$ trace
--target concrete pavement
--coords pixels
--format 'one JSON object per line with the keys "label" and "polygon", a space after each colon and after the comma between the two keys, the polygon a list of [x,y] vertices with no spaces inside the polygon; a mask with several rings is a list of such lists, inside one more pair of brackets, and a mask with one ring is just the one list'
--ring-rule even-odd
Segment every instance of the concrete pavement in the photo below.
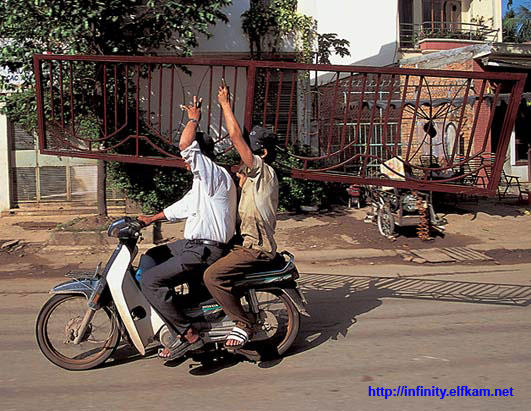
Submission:
{"label": "concrete pavement", "polygon": [[[524,258],[520,262],[531,262],[531,243],[530,238],[531,218],[526,207],[503,204],[490,200],[482,203],[462,205],[458,210],[444,214],[449,221],[443,237],[436,237],[433,241],[423,242],[410,233],[402,234],[395,241],[382,237],[374,224],[362,224],[368,209],[343,209],[330,213],[299,215],[281,215],[278,222],[276,236],[279,250],[287,249],[295,255],[297,264],[322,265],[347,264],[375,264],[379,266],[392,263],[407,266],[419,267],[419,263],[431,263],[429,259],[441,251],[452,252],[457,264],[478,263],[478,254],[494,259],[488,264],[495,264],[497,258],[505,255],[503,262],[507,262],[520,251]],[[56,269],[71,264],[84,264],[91,267],[101,260],[106,260],[116,241],[103,235],[80,232],[67,232],[63,241],[58,241],[52,229],[55,225],[72,219],[72,215],[53,215],[49,216],[18,216],[0,217],[0,247],[11,241],[20,241],[23,250],[0,250],[0,274],[38,266],[46,266]],[[169,240],[182,238],[183,222],[163,225],[163,236]],[[139,244],[139,251],[143,252],[153,246],[147,233],[148,240]]]}

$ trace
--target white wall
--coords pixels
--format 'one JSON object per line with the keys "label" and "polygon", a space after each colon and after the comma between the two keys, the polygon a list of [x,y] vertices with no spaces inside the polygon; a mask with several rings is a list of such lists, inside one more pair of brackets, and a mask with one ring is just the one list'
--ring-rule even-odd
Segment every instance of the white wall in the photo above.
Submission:
{"label": "white wall", "polygon": [[0,114],[0,211],[6,210],[11,207],[10,189],[9,166],[9,150],[8,127],[8,123],[7,118],[4,114]]}
{"label": "white wall", "polygon": [[[232,5],[225,9],[225,13],[230,21],[226,24],[220,21],[214,26],[209,29],[213,36],[208,40],[205,35],[200,38],[200,46],[193,50],[195,55],[199,54],[222,53],[230,54],[237,53],[249,53],[249,43],[241,27],[241,14],[249,8],[249,0],[233,0]],[[223,58],[223,54],[218,57]]]}
{"label": "white wall", "polygon": [[523,181],[528,181],[528,165],[518,166],[516,164],[516,134],[514,128],[513,128],[510,139],[509,148],[509,155],[510,161],[505,163],[504,167],[507,174],[517,176]]}
{"label": "white wall", "polygon": [[[502,41],[502,4],[501,0],[470,0],[470,6],[468,18],[468,21],[471,21],[471,19],[479,17],[484,17],[485,21],[484,25],[485,24],[489,26],[492,25],[493,28],[498,30],[497,41]],[[488,20],[492,17],[492,21]]]}
{"label": "white wall", "polygon": [[[300,13],[314,17],[318,23],[317,29],[319,33],[337,33],[338,38],[350,40],[350,50],[351,56],[343,58],[335,55],[331,56],[331,64],[356,64],[382,66],[392,64],[396,58],[398,23],[398,0],[377,0],[373,1],[353,0],[298,0],[298,9]],[[210,29],[214,37],[208,39],[202,38],[199,46],[194,51],[194,55],[209,55],[214,54],[218,57],[236,57],[240,54],[249,54],[249,43],[241,27],[241,14],[249,8],[249,0],[233,0],[233,4],[226,9],[226,13],[229,19],[229,24],[219,23]],[[285,45],[289,47],[289,40]]]}
{"label": "white wall", "polygon": [[357,0],[299,0],[298,8],[301,13],[313,16],[318,22],[318,33],[337,33],[338,37],[350,40],[350,51],[351,55],[343,58],[332,54],[331,59],[331,64],[351,64],[381,66],[392,64],[396,58],[397,42],[398,0],[375,0],[371,1]]}

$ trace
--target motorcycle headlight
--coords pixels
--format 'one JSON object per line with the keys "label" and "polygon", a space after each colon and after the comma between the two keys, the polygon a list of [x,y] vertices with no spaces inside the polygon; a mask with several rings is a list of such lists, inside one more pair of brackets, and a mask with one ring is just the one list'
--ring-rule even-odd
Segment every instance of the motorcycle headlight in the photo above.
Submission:
{"label": "motorcycle headlight", "polygon": [[126,229],[129,225],[129,220],[125,218],[121,218],[121,219],[114,221],[108,228],[107,232],[109,237],[121,237],[121,233],[122,234],[124,229]]}

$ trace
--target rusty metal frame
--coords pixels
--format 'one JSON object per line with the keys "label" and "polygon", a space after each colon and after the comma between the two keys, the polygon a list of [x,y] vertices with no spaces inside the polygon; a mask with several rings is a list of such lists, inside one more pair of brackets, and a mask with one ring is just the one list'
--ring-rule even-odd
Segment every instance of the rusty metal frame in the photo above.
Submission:
{"label": "rusty metal frame", "polygon": [[[147,123],[150,133],[164,143],[171,143],[171,135],[175,128],[172,117],[173,107],[177,98],[174,88],[174,75],[177,67],[202,66],[206,68],[201,84],[208,83],[208,100],[207,129],[211,130],[214,113],[212,109],[213,71],[219,68],[222,77],[226,77],[227,69],[234,69],[234,78],[228,79],[235,93],[243,77],[246,82],[244,86],[242,123],[245,130],[250,130],[258,114],[263,125],[278,131],[281,115],[281,96],[289,102],[287,128],[281,140],[286,148],[296,136],[292,129],[297,121],[295,96],[300,73],[329,73],[331,79],[313,90],[325,94],[330,90],[329,108],[317,110],[324,115],[322,138],[326,150],[315,155],[290,154],[302,161],[302,167],[290,170],[293,177],[353,184],[373,184],[432,191],[486,195],[495,195],[526,78],[526,74],[435,70],[423,70],[393,67],[373,67],[305,64],[286,62],[143,56],[99,56],[36,54],[34,58],[40,148],[43,154],[80,157],[168,166],[183,166],[183,160],[176,154],[170,153],[139,131],[140,107],[140,67],[148,66]],[[119,133],[118,120],[118,92],[117,63],[125,66],[125,87],[129,87],[131,76],[136,77],[135,101],[136,133],[123,139],[121,144],[132,139],[136,145],[135,155],[115,153],[94,149],[92,141],[85,152],[68,143],[68,138],[77,138],[74,128],[75,108],[73,96],[75,90],[73,66],[77,61],[102,65],[103,115],[103,141]],[[427,79],[437,79],[441,82],[455,81],[467,84],[450,97],[443,124],[446,124],[449,110],[458,118],[457,134],[461,133],[467,105],[478,104],[472,112],[473,119],[466,155],[457,156],[456,141],[446,167],[417,165],[408,157],[417,155],[412,149],[417,121],[423,114],[423,106],[428,104],[431,114],[433,103],[431,93],[427,104],[422,94],[430,91]],[[433,173],[464,166],[472,159],[477,159],[487,151],[494,114],[502,85],[508,96],[508,103],[495,152],[496,157],[486,186],[462,184],[460,176],[434,181],[431,177]],[[378,104],[384,106],[378,120],[383,127],[382,149],[388,157],[397,156],[397,148],[403,134],[408,134],[405,164],[414,168],[420,175],[387,180],[367,174],[368,162],[373,160],[384,161],[369,153],[369,148],[377,138],[375,131]],[[47,138],[50,119],[46,117],[46,97],[50,102],[49,111],[60,110],[63,145],[62,150],[49,146]],[[171,66],[171,86],[169,112],[169,134],[165,137],[161,130],[162,102],[164,66]],[[346,142],[347,114],[351,105],[358,109],[350,113],[354,118],[356,136],[353,141]],[[480,109],[487,99],[492,102],[487,124],[481,124],[484,134],[480,136],[478,122]],[[399,107],[394,114],[399,120],[395,136],[389,134],[391,103]],[[142,141],[150,145],[159,152],[160,156],[144,156],[139,151],[139,145]],[[368,130],[365,142],[361,142],[362,112],[367,105]],[[151,100],[158,102],[157,127],[151,123]],[[159,67],[158,89],[152,89],[152,69],[155,65]],[[263,82],[262,108],[257,106],[257,81]],[[359,85],[360,99],[351,98],[354,77]],[[361,172],[357,174],[344,171],[346,166],[355,163]],[[132,121],[128,117],[129,100],[125,92],[125,123]],[[365,151],[349,156],[354,146],[364,146]],[[219,112],[218,135],[222,140],[222,116]],[[494,95],[486,93],[487,84],[496,86]],[[63,64],[67,65],[68,85],[64,84]],[[54,77],[52,64],[59,64],[59,75]],[[108,95],[107,89],[114,81],[114,95]],[[407,113],[411,114],[410,125],[402,120]],[[108,108],[114,104],[114,117],[107,114]],[[60,81],[59,91],[54,91],[53,81]],[[45,63],[49,73],[48,79],[42,74]],[[335,152],[332,148],[334,138],[340,150]],[[473,82],[482,82],[478,94]],[[114,119],[114,129],[109,132],[108,123]],[[408,97],[409,90],[417,90],[414,98]],[[481,173],[484,165],[468,174]],[[379,94],[388,92],[387,98],[379,99]],[[477,142],[475,152],[470,153],[473,142]],[[335,135],[333,129],[336,123],[340,131]],[[68,89],[70,100],[63,92],[64,87]],[[395,92],[401,98],[395,102],[393,98]],[[235,96],[232,102],[233,109],[237,109]],[[343,103],[339,97],[340,92],[345,95]],[[65,116],[70,123],[70,130],[65,123]],[[390,78],[389,87],[384,83]],[[284,89],[290,94],[282,95]]]}

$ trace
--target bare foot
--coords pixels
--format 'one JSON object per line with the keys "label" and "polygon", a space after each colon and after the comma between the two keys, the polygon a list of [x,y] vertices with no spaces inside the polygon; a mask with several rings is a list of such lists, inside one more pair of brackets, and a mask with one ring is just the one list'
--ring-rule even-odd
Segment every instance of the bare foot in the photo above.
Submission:
{"label": "bare foot", "polygon": [[160,358],[167,358],[171,355],[171,351],[167,348],[165,348],[158,354]]}
{"label": "bare foot", "polygon": [[184,337],[188,342],[192,344],[196,342],[200,337],[200,336],[191,326],[186,332],[184,335]]}
{"label": "bare foot", "polygon": [[[193,328],[189,328],[182,337],[175,337],[178,339],[184,338],[189,344],[193,344],[197,342],[200,338],[200,335]],[[172,351],[168,348],[165,347],[162,351],[159,352],[159,357],[165,359],[163,358],[168,358],[172,356],[173,355]]]}
{"label": "bare foot", "polygon": [[238,322],[228,336],[225,342],[225,346],[229,348],[234,347],[238,348],[243,346],[249,341],[251,332],[245,324]]}

